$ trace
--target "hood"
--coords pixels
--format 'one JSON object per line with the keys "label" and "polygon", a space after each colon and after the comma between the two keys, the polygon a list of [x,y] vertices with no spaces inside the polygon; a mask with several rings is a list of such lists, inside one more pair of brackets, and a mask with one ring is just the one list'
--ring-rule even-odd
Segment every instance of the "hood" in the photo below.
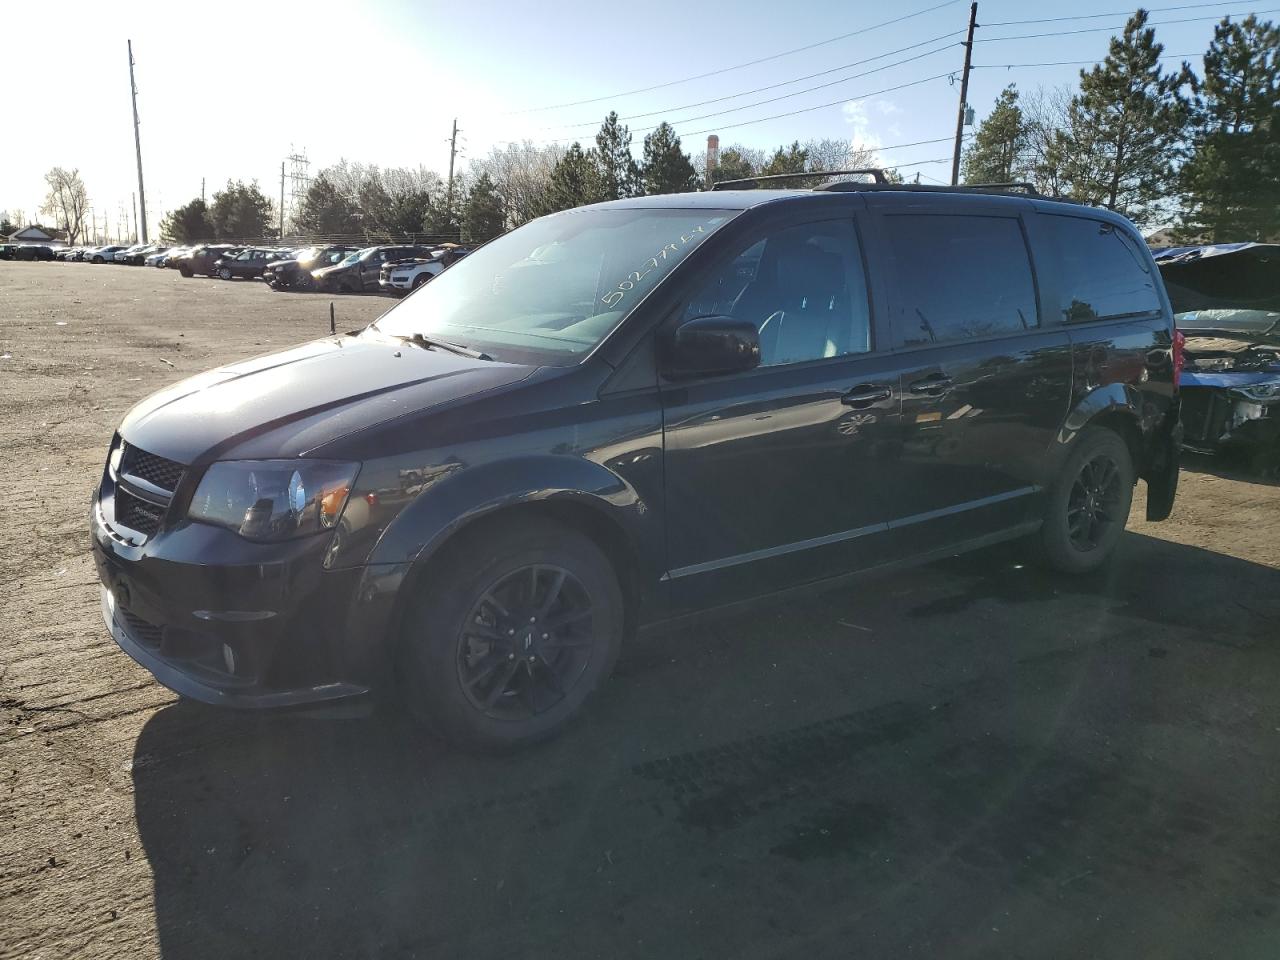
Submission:
{"label": "hood", "polygon": [[368,329],[360,334],[327,338],[197,375],[148,397],[127,413],[119,432],[129,442],[143,450],[185,463],[223,458],[304,456],[307,451],[364,427],[509,384],[526,377],[536,368],[476,359],[415,345]]}
{"label": "hood", "polygon": [[1157,250],[1154,254],[1175,312],[1175,322],[1186,338],[1185,349],[1188,371],[1234,373],[1280,370],[1280,244],[1234,243]]}
{"label": "hood", "polygon": [[311,272],[314,277],[320,277],[346,271],[357,265],[355,264],[346,264],[340,263],[322,267]]}

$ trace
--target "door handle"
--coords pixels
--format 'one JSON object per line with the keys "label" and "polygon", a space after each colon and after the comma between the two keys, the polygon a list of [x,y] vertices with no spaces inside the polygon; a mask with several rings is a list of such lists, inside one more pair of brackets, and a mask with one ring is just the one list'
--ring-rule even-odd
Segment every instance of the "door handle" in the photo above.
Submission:
{"label": "door handle", "polygon": [[941,397],[950,393],[954,388],[954,381],[948,377],[938,375],[925,378],[911,383],[908,388],[911,393],[933,397]]}
{"label": "door handle", "polygon": [[894,395],[890,386],[882,384],[864,384],[855,387],[842,396],[841,402],[846,405],[858,409],[869,407],[877,403],[889,400]]}

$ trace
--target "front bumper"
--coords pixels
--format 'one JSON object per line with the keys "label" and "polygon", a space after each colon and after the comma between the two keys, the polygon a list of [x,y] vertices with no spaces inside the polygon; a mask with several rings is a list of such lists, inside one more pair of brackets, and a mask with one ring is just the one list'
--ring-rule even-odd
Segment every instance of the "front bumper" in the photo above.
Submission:
{"label": "front bumper", "polygon": [[1195,382],[1183,386],[1183,419],[1186,429],[1184,447],[1199,453],[1215,453],[1233,447],[1280,445],[1280,395],[1265,397],[1251,396],[1241,390],[1257,383],[1275,379],[1279,374],[1226,374],[1199,375]]}
{"label": "front bumper", "polygon": [[[95,497],[90,518],[94,559],[102,589],[103,616],[117,644],[168,688],[184,696],[210,704],[242,708],[272,708],[322,704],[366,694],[380,668],[369,656],[382,647],[352,633],[362,629],[362,618],[353,614],[365,570],[324,570],[324,537],[273,544],[254,544],[222,529],[194,523],[166,531],[137,547],[111,535]],[[364,622],[373,628],[377,617]]]}

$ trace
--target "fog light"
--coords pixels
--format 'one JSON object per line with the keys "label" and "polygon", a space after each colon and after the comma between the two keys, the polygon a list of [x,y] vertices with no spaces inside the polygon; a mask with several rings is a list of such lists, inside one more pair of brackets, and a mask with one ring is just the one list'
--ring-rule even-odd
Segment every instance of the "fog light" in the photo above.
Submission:
{"label": "fog light", "polygon": [[223,660],[228,673],[235,674],[236,670],[236,659],[234,650],[230,645],[224,643],[223,648]]}

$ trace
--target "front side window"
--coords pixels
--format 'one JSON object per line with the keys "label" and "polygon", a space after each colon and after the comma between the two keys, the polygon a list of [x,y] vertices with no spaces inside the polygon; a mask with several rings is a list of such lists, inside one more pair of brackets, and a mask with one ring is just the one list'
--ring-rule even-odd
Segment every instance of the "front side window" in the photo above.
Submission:
{"label": "front side window", "polygon": [[685,319],[710,315],[725,315],[752,321],[759,330],[762,366],[787,364],[867,352],[871,347],[867,290],[856,233],[850,220],[832,220],[782,229],[752,243],[718,269],[708,283],[696,293],[684,313]]}
{"label": "front side window", "polygon": [[1038,326],[1038,312],[1029,256],[1019,221],[1012,217],[927,215],[890,215],[884,219],[891,273],[895,284],[890,310],[896,346],[911,347],[1019,332]]}
{"label": "front side window", "polygon": [[1065,322],[1071,323],[1139,315],[1159,311],[1161,307],[1150,265],[1127,232],[1108,223],[1086,218],[1058,215],[1041,215],[1039,222],[1054,239],[1062,287],[1061,316]]}
{"label": "front side window", "polygon": [[501,359],[561,365],[576,362],[622,322],[635,306],[736,211],[652,208],[578,209],[536,220],[489,243],[438,276],[377,321],[376,328],[391,335],[410,336],[417,333],[473,347]]}

